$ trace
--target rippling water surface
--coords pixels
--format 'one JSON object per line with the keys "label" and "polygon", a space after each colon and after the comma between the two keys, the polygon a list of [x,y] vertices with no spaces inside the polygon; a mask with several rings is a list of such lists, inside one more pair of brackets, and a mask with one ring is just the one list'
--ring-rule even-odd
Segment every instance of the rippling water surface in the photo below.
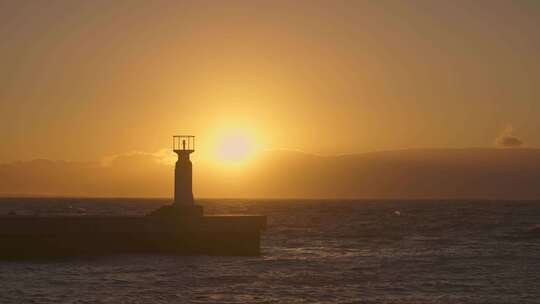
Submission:
{"label": "rippling water surface", "polygon": [[[434,201],[339,201],[317,200],[308,201],[288,200],[210,200],[201,202],[207,213],[264,214],[268,216],[269,225],[263,236],[261,257],[122,256],[36,261],[0,262],[0,303],[540,303],[540,237],[529,232],[540,225],[540,202]],[[74,199],[0,199],[0,214],[14,210],[20,214],[143,214],[167,202],[162,200]]]}

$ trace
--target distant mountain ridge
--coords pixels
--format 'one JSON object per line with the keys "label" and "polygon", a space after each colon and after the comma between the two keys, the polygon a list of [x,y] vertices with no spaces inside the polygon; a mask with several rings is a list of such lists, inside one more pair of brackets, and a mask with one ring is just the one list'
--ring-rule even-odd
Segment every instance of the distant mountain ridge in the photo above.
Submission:
{"label": "distant mountain ridge", "polygon": [[[470,149],[413,149],[330,156],[320,156],[294,151],[283,150],[267,151],[258,155],[246,169],[234,171],[218,170],[203,162],[194,162],[194,192],[197,197],[306,198],[455,199],[540,199],[540,149],[501,149],[474,148]],[[39,160],[0,165],[0,195],[62,195],[85,196],[153,196],[170,197],[172,193],[173,166],[161,163],[150,154],[142,155],[125,155],[114,160],[107,166],[91,163]]]}
{"label": "distant mountain ridge", "polygon": [[[310,155],[301,156],[299,152],[290,152],[280,151],[278,157],[271,154],[265,162],[272,173],[264,173],[276,179],[271,185],[273,193],[283,193],[288,188],[294,196],[302,196],[308,192],[310,197],[375,198],[471,198],[494,199],[540,199],[540,149],[499,149],[473,148],[471,149],[418,149],[387,151],[322,157]],[[290,168],[286,170],[274,170],[272,168]]]}

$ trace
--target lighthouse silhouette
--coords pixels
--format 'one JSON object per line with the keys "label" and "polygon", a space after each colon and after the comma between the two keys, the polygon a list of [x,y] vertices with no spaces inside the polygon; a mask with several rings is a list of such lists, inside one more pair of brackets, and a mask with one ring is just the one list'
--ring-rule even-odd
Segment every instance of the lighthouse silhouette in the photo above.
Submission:
{"label": "lighthouse silhouette", "polygon": [[178,135],[173,137],[173,151],[178,155],[178,159],[176,163],[175,170],[174,195],[174,204],[181,206],[190,206],[194,205],[192,186],[192,163],[190,159],[190,154],[194,152],[194,143],[195,137],[190,135]]}
{"label": "lighthouse silhouette", "polygon": [[192,163],[189,156],[194,152],[195,137],[191,135],[175,135],[173,138],[173,151],[179,156],[175,166],[174,185],[174,200],[172,204],[163,206],[149,213],[148,215],[153,216],[178,217],[178,216],[199,217],[203,216],[203,207],[195,204],[192,188]]}

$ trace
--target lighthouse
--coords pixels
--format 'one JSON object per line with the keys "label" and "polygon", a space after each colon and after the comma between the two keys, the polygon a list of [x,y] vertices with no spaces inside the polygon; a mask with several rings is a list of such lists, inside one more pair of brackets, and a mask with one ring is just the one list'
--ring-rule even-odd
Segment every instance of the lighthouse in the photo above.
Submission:
{"label": "lighthouse", "polygon": [[173,150],[178,156],[175,168],[174,193],[174,204],[178,206],[193,206],[194,204],[192,185],[192,163],[190,159],[190,154],[194,152],[194,145],[195,137],[190,135],[178,135],[173,137]]}
{"label": "lighthouse", "polygon": [[198,218],[203,216],[203,207],[195,204],[192,187],[192,163],[189,156],[194,152],[195,137],[191,135],[177,135],[173,137],[173,151],[179,156],[175,166],[174,179],[174,199],[172,204],[163,206],[149,213],[148,215],[152,216],[179,217],[177,216],[188,217],[194,217]]}

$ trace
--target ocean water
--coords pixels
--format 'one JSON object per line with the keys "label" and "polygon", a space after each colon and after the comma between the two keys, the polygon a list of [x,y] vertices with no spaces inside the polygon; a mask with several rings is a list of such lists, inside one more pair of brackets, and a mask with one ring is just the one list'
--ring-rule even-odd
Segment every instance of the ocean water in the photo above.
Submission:
{"label": "ocean water", "polygon": [[[512,201],[398,201],[281,200],[206,200],[201,202],[208,214],[264,214],[268,216],[269,226],[263,234],[262,255],[257,257],[159,256],[120,256],[32,261],[0,261],[0,303],[301,303],[540,303],[540,238],[529,232],[540,225],[540,202]],[[143,214],[168,201],[161,200],[72,199],[0,199],[0,214],[13,210],[29,214]]]}

